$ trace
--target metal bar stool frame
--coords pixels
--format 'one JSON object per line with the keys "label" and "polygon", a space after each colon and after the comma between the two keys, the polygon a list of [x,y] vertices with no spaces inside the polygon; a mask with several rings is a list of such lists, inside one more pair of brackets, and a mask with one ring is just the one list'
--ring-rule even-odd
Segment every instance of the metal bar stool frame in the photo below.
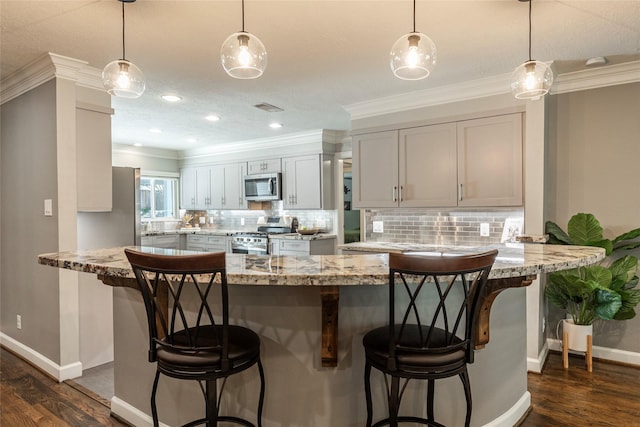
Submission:
{"label": "metal bar stool frame", "polygon": [[[374,427],[386,425],[397,427],[399,422],[411,422],[431,426],[442,426],[434,418],[434,402],[435,380],[458,375],[463,385],[466,402],[465,427],[471,423],[472,399],[467,364],[474,361],[473,329],[477,319],[484,288],[498,251],[493,250],[478,254],[442,256],[427,255],[418,253],[389,254],[389,317],[388,324],[368,332],[363,337],[366,358],[364,376],[367,412],[367,427],[372,427],[373,410],[371,391],[371,369],[375,368],[383,373],[387,391],[389,416],[373,424]],[[400,402],[410,379],[427,380],[427,418],[399,415]],[[420,293],[433,286],[439,298],[433,311],[426,320],[420,314]],[[455,288],[462,288],[465,296],[456,305],[448,298],[456,293]],[[397,301],[398,292],[404,292],[408,303],[400,307]],[[404,308],[400,318],[396,318],[396,310]],[[406,380],[400,389],[400,378]],[[392,380],[389,386],[388,377]]]}
{"label": "metal bar stool frame", "polygon": [[[145,253],[125,248],[125,253],[133,269],[139,289],[143,297],[147,316],[149,332],[149,347],[148,360],[157,366],[151,397],[151,407],[154,426],[159,426],[156,396],[160,374],[179,379],[197,380],[205,399],[206,417],[186,423],[183,427],[189,427],[202,424],[213,427],[224,421],[251,427],[256,426],[246,419],[228,415],[222,416],[218,414],[223,391],[228,377],[257,365],[260,378],[260,391],[257,413],[257,426],[261,427],[262,410],[264,405],[265,383],[264,372],[260,356],[260,339],[256,333],[247,328],[229,324],[228,288],[225,252],[174,256]],[[218,287],[222,309],[221,321],[217,322],[208,301],[212,296],[214,287]],[[191,313],[183,306],[181,298],[187,293],[196,295],[197,313]],[[217,383],[219,379],[223,380],[219,393]]]}

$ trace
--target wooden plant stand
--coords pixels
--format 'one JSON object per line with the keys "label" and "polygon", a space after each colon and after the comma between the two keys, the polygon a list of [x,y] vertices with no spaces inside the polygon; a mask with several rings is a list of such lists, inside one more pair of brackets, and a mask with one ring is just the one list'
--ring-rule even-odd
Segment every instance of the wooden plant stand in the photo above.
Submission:
{"label": "wooden plant stand", "polygon": [[[563,335],[562,347],[563,365],[564,370],[569,368],[568,351],[569,353],[568,338],[568,332],[564,330]],[[592,335],[586,335],[587,345],[587,349],[585,354],[586,364],[586,368],[588,372],[592,372]]]}

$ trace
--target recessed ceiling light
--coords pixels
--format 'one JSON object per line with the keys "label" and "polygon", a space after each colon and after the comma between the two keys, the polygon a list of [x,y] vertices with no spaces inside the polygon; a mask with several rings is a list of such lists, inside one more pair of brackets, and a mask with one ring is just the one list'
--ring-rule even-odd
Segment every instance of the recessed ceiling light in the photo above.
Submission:
{"label": "recessed ceiling light", "polygon": [[156,128],[152,128],[148,130],[150,131],[148,132],[154,133],[158,133],[156,134],[162,133],[161,129]]}
{"label": "recessed ceiling light", "polygon": [[175,95],[162,95],[161,98],[166,101],[169,102],[173,103],[181,100],[183,99],[179,96]]}
{"label": "recessed ceiling light", "polygon": [[283,127],[283,124],[281,123],[273,123],[269,124],[270,127],[274,129],[278,129]]}
{"label": "recessed ceiling light", "polygon": [[192,143],[196,143],[197,141],[197,139],[195,138],[189,138],[188,137],[187,142]]}
{"label": "recessed ceiling light", "polygon": [[134,143],[133,146],[138,147],[140,147],[144,144],[140,143]]}
{"label": "recessed ceiling light", "polygon": [[214,122],[220,120],[220,117],[212,114],[212,115],[205,116],[206,120]]}

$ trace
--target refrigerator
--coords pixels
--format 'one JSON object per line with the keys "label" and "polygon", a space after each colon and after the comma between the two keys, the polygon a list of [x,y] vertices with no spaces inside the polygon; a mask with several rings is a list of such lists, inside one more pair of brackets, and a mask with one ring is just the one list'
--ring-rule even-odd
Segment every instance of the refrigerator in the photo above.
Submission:
{"label": "refrigerator", "polygon": [[[141,238],[140,199],[140,169],[125,167],[112,167],[112,210],[108,212],[77,212],[77,240],[78,250],[87,250],[123,246],[140,245]],[[92,274],[79,273],[79,306],[80,322],[79,326],[80,336],[80,359],[84,370],[113,361],[113,288],[105,285]]]}

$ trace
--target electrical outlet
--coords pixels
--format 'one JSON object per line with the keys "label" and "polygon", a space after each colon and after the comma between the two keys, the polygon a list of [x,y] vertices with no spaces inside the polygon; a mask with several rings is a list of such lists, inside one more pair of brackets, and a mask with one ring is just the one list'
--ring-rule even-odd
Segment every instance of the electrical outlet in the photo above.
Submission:
{"label": "electrical outlet", "polygon": [[373,232],[376,233],[383,233],[384,231],[383,225],[383,221],[373,221]]}
{"label": "electrical outlet", "polygon": [[489,237],[490,235],[490,224],[488,223],[481,223],[480,226],[480,236],[485,237]]}
{"label": "electrical outlet", "polygon": [[245,224],[245,218],[243,217],[241,217],[240,220],[241,225],[244,226]]}
{"label": "electrical outlet", "polygon": [[22,329],[21,319],[21,315],[18,314],[16,318],[16,325],[17,329]]}
{"label": "electrical outlet", "polygon": [[544,335],[546,328],[546,317],[542,317],[542,332]]}

